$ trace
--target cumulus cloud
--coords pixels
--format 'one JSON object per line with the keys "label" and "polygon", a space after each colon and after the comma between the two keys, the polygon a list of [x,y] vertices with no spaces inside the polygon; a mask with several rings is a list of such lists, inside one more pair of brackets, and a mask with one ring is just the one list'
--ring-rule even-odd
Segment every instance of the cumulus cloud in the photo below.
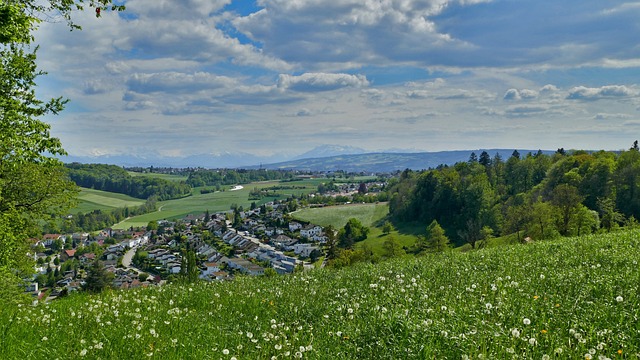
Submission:
{"label": "cumulus cloud", "polygon": [[505,115],[509,117],[526,117],[533,116],[548,112],[549,108],[545,106],[539,105],[523,105],[519,106],[514,106],[508,107],[505,111]]}
{"label": "cumulus cloud", "polygon": [[581,86],[571,88],[567,97],[567,99],[580,100],[596,100],[610,98],[608,99],[625,98],[639,95],[638,94],[637,90],[623,85],[608,85],[597,88],[593,88]]}
{"label": "cumulus cloud", "polygon": [[299,76],[295,76],[284,74],[280,74],[278,82],[278,88],[301,92],[313,92],[328,91],[351,87],[359,88],[370,85],[365,76],[361,75],[340,74],[320,73],[306,73]]}
{"label": "cumulus cloud", "polygon": [[188,74],[176,72],[165,72],[163,73],[144,74],[136,73],[131,75],[126,84],[133,91],[140,93],[163,92],[186,93],[195,92],[208,89],[216,89],[224,87],[229,87],[236,83],[234,79],[223,76],[218,76],[204,72],[197,72],[192,74]]}
{"label": "cumulus cloud", "polygon": [[538,92],[537,92],[533,90],[525,89],[517,90],[519,89],[515,89],[511,88],[513,89],[508,89],[505,93],[503,97],[504,100],[527,100],[536,98],[538,96]]}

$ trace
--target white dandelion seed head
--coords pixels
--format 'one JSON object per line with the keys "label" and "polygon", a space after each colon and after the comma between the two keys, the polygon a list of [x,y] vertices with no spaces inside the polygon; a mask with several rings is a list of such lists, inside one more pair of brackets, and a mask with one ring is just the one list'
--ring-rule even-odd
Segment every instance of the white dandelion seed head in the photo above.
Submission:
{"label": "white dandelion seed head", "polygon": [[616,299],[617,302],[622,302],[624,300],[622,296],[617,296]]}
{"label": "white dandelion seed head", "polygon": [[229,350],[227,349],[223,349],[222,352],[224,355],[228,355],[229,354]]}
{"label": "white dandelion seed head", "polygon": [[526,318],[523,319],[523,324],[526,325],[530,325],[531,323],[530,319]]}

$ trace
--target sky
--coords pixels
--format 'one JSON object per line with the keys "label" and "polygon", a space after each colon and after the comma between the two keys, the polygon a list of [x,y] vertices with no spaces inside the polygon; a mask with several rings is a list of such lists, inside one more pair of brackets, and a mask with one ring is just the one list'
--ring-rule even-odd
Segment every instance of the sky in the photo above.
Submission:
{"label": "sky", "polygon": [[42,98],[63,96],[71,100],[63,113],[45,119],[71,156],[121,155],[172,157],[240,152],[273,157],[298,155],[324,143],[357,147],[369,150],[433,151],[495,148],[616,150],[629,148],[640,133],[640,2],[605,0],[179,0],[126,0],[124,13],[103,12],[98,19],[92,9],[74,14],[74,20],[84,29],[71,31],[53,13],[36,33],[39,67],[49,74],[38,79],[38,95]]}

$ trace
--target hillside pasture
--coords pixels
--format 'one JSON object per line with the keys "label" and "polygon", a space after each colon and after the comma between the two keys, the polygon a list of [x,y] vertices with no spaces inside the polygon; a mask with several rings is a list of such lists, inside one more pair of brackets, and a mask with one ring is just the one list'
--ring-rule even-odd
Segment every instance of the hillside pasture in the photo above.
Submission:
{"label": "hillside pasture", "polygon": [[620,232],[498,247],[463,253],[453,252],[390,260],[377,264],[361,264],[345,269],[322,269],[276,277],[237,277],[233,282],[181,284],[108,292],[94,296],[78,293],[45,305],[0,308],[0,325],[4,330],[0,342],[0,353],[7,359],[35,358],[168,359],[268,359],[272,358],[349,359],[634,359],[640,358],[640,273],[637,268],[640,257],[640,230]]}
{"label": "hillside pasture", "polygon": [[86,213],[96,210],[106,210],[125,207],[133,207],[143,205],[146,201],[121,194],[85,188],[80,188],[80,191],[78,195],[78,204],[74,209],[70,210],[70,213],[75,214],[79,212]]}
{"label": "hillside pasture", "polygon": [[353,204],[315,208],[305,208],[291,214],[296,219],[302,221],[325,226],[331,225],[336,229],[342,228],[350,218],[355,218],[370,229],[367,239],[356,244],[356,247],[366,246],[375,253],[381,255],[383,251],[382,248],[383,243],[390,237],[395,238],[401,246],[411,247],[417,239],[416,234],[425,230],[406,225],[387,234],[383,234],[382,227],[388,214],[388,203],[378,203],[376,204]]}

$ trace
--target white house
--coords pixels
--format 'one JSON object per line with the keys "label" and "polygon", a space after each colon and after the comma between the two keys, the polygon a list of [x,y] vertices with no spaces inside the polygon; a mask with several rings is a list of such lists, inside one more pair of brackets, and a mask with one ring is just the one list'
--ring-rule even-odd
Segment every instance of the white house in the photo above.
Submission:
{"label": "white house", "polygon": [[289,231],[293,232],[297,230],[302,229],[302,224],[301,224],[297,222],[291,222],[288,224],[289,230]]}
{"label": "white house", "polygon": [[307,238],[311,238],[312,236],[319,235],[322,233],[322,227],[315,225],[309,224],[300,230],[300,235],[303,237]]}
{"label": "white house", "polygon": [[293,246],[293,249],[294,253],[300,256],[305,257],[309,257],[311,253],[315,250],[319,250],[320,249],[316,246],[309,244],[302,243],[298,243]]}

